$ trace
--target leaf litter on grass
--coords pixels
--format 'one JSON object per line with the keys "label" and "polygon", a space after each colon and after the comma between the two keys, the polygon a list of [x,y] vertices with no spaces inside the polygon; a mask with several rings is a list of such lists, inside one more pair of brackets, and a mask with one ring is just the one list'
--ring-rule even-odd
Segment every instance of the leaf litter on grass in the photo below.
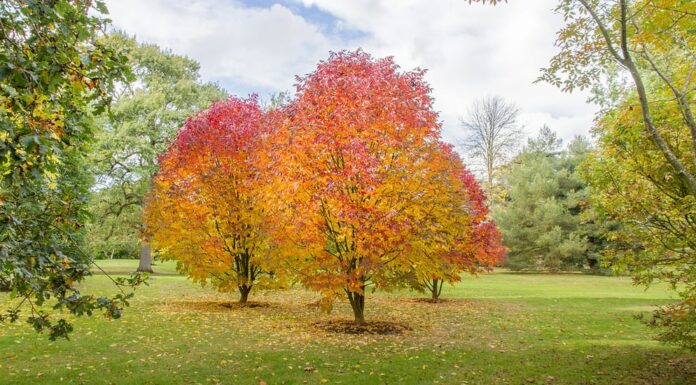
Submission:
{"label": "leaf litter on grass", "polygon": [[492,335],[472,334],[471,324],[495,318],[492,313],[500,312],[499,305],[480,301],[469,301],[454,299],[433,303],[410,297],[382,296],[368,297],[366,307],[367,325],[359,326],[352,322],[352,313],[349,306],[338,299],[334,311],[329,315],[311,304],[316,302],[317,295],[299,288],[282,292],[263,292],[254,297],[254,306],[232,306],[228,296],[216,293],[183,300],[160,301],[156,310],[166,316],[179,318],[210,319],[209,326],[225,325],[224,333],[236,335],[253,341],[256,347],[272,349],[311,349],[322,346],[340,346],[345,349],[360,349],[377,342],[383,348],[393,347],[395,351],[402,351],[404,347],[431,348],[439,349],[446,345],[470,343],[485,349],[490,349],[489,338],[495,339],[495,349],[499,349],[505,342]]}

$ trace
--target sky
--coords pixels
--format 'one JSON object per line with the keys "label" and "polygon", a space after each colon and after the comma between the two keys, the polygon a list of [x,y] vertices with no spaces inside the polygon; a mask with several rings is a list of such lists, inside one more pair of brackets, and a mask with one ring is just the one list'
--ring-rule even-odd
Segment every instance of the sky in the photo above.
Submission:
{"label": "sky", "polygon": [[274,92],[294,91],[295,76],[312,72],[320,60],[326,59],[331,51],[362,49],[376,57],[392,56],[404,71],[424,67],[443,127],[443,138],[456,145],[462,141],[463,133],[460,121],[474,101],[483,97],[497,95],[519,107],[521,124],[525,133],[532,136],[546,123],[567,142],[576,135],[588,135],[597,108],[586,102],[588,95],[581,93],[567,94],[548,84],[534,82],[557,50],[554,45],[556,33],[563,24],[563,19],[552,11],[557,0],[512,0],[499,6],[471,5],[465,0],[107,0],[113,25],[144,42],[154,43],[200,62],[202,79],[218,83],[231,94],[242,96],[254,93],[267,101]]}

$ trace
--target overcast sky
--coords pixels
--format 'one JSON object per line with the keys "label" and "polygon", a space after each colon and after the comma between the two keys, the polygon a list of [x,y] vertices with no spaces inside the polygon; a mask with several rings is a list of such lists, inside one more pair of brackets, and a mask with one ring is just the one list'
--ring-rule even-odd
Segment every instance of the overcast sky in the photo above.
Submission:
{"label": "overcast sky", "polygon": [[577,134],[588,134],[596,108],[586,103],[587,94],[567,94],[547,84],[532,84],[556,50],[554,46],[555,35],[563,20],[552,12],[555,0],[513,0],[500,6],[469,5],[467,0],[182,0],[107,0],[114,26],[143,41],[154,43],[199,61],[204,80],[217,82],[233,95],[245,96],[253,92],[266,99],[274,92],[294,90],[295,75],[311,72],[318,61],[327,58],[329,51],[361,48],[377,57],[392,56],[403,69],[424,68],[428,70],[426,80],[430,83],[444,129],[443,137],[454,144],[461,136],[459,118],[465,115],[468,107],[475,99],[488,95],[498,95],[518,106],[522,112],[521,121],[527,133],[533,134],[546,123],[567,141]]}

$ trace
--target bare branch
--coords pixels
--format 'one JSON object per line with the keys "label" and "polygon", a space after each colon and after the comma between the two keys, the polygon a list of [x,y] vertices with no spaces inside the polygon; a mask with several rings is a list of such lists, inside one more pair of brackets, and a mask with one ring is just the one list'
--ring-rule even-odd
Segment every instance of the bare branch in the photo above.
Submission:
{"label": "bare branch", "polygon": [[498,96],[493,96],[476,101],[469,109],[467,117],[461,121],[467,137],[460,145],[469,155],[480,160],[484,163],[488,185],[488,189],[492,188],[494,171],[499,165],[505,161],[518,149],[522,135],[518,122],[519,109],[515,106],[506,102]]}

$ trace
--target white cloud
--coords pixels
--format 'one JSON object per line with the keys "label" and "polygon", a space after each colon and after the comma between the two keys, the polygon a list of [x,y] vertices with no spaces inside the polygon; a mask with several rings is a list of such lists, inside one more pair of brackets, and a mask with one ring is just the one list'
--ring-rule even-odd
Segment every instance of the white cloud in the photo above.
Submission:
{"label": "white cloud", "polygon": [[361,41],[354,43],[379,56],[392,55],[404,68],[421,67],[428,69],[427,79],[432,85],[437,109],[441,112],[446,140],[456,141],[460,132],[459,119],[474,100],[487,95],[499,95],[520,107],[522,113],[520,120],[532,136],[543,124],[547,124],[567,141],[577,134],[588,134],[595,108],[586,104],[587,94],[566,94],[547,84],[533,84],[540,72],[555,52],[555,33],[563,25],[560,16],[553,14],[554,0],[516,1],[494,7],[481,5],[470,5],[464,0],[433,1],[399,0],[370,1],[366,0],[346,2],[330,0],[297,0],[308,6],[316,6],[342,19],[344,28],[357,28],[367,33]]}
{"label": "white cloud", "polygon": [[139,40],[155,43],[181,54],[185,54],[200,62],[202,75],[208,80],[217,80],[224,84],[229,83],[261,92],[283,90],[292,87],[296,73],[309,71],[315,62],[326,56],[333,43],[320,32],[319,28],[281,5],[276,5],[266,8],[249,8],[236,3],[211,0],[110,0],[108,4],[111,18],[116,27],[136,36]]}
{"label": "white cloud", "polygon": [[[459,118],[476,98],[496,94],[518,105],[522,111],[521,120],[531,135],[545,122],[567,140],[578,134],[588,134],[595,108],[585,103],[587,95],[563,93],[553,86],[532,83],[554,53],[555,32],[562,26],[562,20],[551,12],[555,0],[513,1],[495,7],[469,4],[466,0],[421,1],[417,0],[285,0],[291,3],[252,7],[231,1],[201,0],[109,0],[108,4],[115,24],[142,40],[155,43],[191,57],[200,62],[206,80],[216,80],[227,86],[230,92],[246,93],[255,91],[261,94],[291,89],[295,75],[310,72],[319,60],[326,58],[329,50],[362,48],[376,56],[392,56],[405,69],[420,67],[428,69],[427,79],[431,84],[444,127],[444,138],[453,142],[459,137]],[[297,12],[298,7],[323,12]],[[327,21],[336,33],[327,33]],[[357,37],[348,31],[362,31]]]}

